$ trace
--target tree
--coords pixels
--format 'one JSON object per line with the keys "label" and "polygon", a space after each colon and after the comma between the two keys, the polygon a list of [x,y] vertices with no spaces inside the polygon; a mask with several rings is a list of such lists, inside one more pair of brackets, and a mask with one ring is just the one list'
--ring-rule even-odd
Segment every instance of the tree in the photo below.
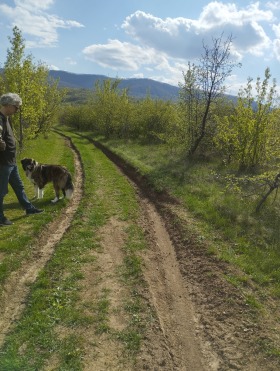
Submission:
{"label": "tree", "polygon": [[177,138],[176,136],[179,131],[175,132],[174,129],[179,129],[176,125],[177,121],[177,111],[175,106],[172,102],[159,99],[152,99],[148,94],[145,99],[138,101],[136,105],[137,115],[135,118],[135,124],[139,138],[144,142],[150,143],[153,142],[160,142],[167,143],[171,147],[172,147]]}
{"label": "tree", "polygon": [[48,70],[42,63],[34,64],[33,59],[31,55],[25,56],[25,46],[23,37],[19,28],[15,26],[13,29],[13,37],[9,37],[11,45],[7,52],[7,57],[4,66],[4,84],[6,90],[18,93],[21,97],[23,101],[23,105],[18,116],[14,118],[13,125],[19,141],[19,147],[22,148],[24,139],[33,138],[41,132],[45,132],[50,126],[51,118],[53,118],[62,99],[62,94],[58,91],[57,84],[49,81]]}
{"label": "tree", "polygon": [[199,69],[196,65],[188,63],[188,68],[187,73],[183,72],[184,84],[179,84],[180,88],[179,95],[179,111],[182,116],[182,122],[185,123],[185,135],[183,136],[185,143],[185,145],[189,152],[191,152],[191,149],[199,136],[200,124],[202,122],[203,114],[203,107],[201,103],[201,93],[199,83],[197,79],[199,73]]}
{"label": "tree", "polygon": [[48,78],[49,72],[48,70],[43,70],[44,72],[42,77],[44,81],[41,81],[45,84],[44,99],[43,98],[44,105],[41,111],[34,134],[37,135],[40,133],[46,134],[57,120],[60,112],[62,100],[67,95],[67,90],[65,89],[58,88],[59,80],[53,80]]}
{"label": "tree", "polygon": [[130,106],[126,88],[121,91],[118,88],[120,81],[119,79],[109,80],[111,79],[105,79],[102,84],[98,81],[96,82],[93,94],[93,105],[95,113],[96,121],[97,126],[102,134],[107,138],[114,137],[119,137],[123,135],[127,132],[129,123],[129,114]]}
{"label": "tree", "polygon": [[256,212],[258,213],[266,200],[274,190],[278,191],[280,184],[280,173],[278,173],[273,179],[269,178],[265,179],[265,182],[267,186],[268,184],[268,189],[266,193],[264,194],[259,202],[256,207]]}
{"label": "tree", "polygon": [[202,140],[205,136],[207,131],[207,126],[209,122],[210,108],[222,94],[225,90],[224,85],[225,80],[231,73],[233,68],[240,65],[230,60],[230,49],[232,42],[232,35],[223,41],[223,34],[217,38],[212,38],[212,46],[208,46],[203,41],[203,46],[204,52],[200,59],[199,66],[189,64],[189,68],[186,74],[183,71],[184,80],[184,84],[178,85],[181,87],[180,98],[181,107],[185,107],[187,129],[189,133],[189,145],[188,151],[191,156],[195,153]]}
{"label": "tree", "polygon": [[218,130],[216,137],[217,145],[228,155],[230,154],[231,159],[237,162],[240,171],[251,170],[273,158],[277,152],[279,157],[279,146],[280,142],[279,129],[279,116],[273,109],[273,103],[276,96],[276,82],[274,78],[271,85],[270,80],[271,76],[269,68],[266,68],[263,82],[258,76],[254,90],[252,83],[253,79],[249,78],[247,82],[247,86],[239,91],[237,104],[234,112],[231,116],[216,117]]}

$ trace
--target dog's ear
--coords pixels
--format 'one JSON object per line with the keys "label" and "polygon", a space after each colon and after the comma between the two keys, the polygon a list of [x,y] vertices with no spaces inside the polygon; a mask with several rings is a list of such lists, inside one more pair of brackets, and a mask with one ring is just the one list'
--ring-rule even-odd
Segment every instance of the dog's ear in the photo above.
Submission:
{"label": "dog's ear", "polygon": [[33,171],[36,165],[36,161],[30,158],[25,158],[21,160],[22,166],[25,171],[27,171],[25,170]]}
{"label": "dog's ear", "polygon": [[26,170],[28,161],[27,160],[29,159],[25,158],[21,160],[21,163],[24,170]]}

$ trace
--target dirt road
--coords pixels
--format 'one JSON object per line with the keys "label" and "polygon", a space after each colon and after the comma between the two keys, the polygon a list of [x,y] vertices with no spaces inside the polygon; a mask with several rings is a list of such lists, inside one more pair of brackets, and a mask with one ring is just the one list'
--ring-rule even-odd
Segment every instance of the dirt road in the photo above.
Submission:
{"label": "dirt road", "polygon": [[[93,351],[90,347],[90,331],[88,335],[89,343],[84,356],[85,370],[107,371],[124,370],[208,371],[221,370],[267,371],[280,369],[273,358],[265,358],[259,345],[259,339],[266,339],[268,329],[264,320],[263,324],[256,320],[242,293],[224,278],[232,273],[230,266],[207,253],[207,241],[202,241],[191,229],[191,219],[180,203],[164,194],[158,195],[152,193],[146,183],[133,169],[107,150],[96,143],[104,152],[120,169],[123,176],[128,176],[138,196],[138,200],[142,210],[141,225],[149,242],[149,249],[142,252],[144,279],[146,283],[143,295],[156,315],[155,320],[148,329],[135,365],[125,366],[121,363],[119,349],[115,348],[115,344],[109,344],[101,337],[99,343],[99,357],[93,357]],[[50,257],[56,244],[60,240],[70,224],[81,197],[81,184],[76,184],[74,196],[61,217],[53,223],[39,236],[33,258],[6,282],[0,314],[0,343],[2,344],[6,334],[20,315],[24,307],[29,284],[35,281],[39,271]],[[122,259],[122,236],[124,225],[118,221],[111,219],[100,232],[100,237],[104,250],[100,256],[100,266],[104,267],[102,285],[109,285],[114,293],[111,301],[118,303],[121,299],[124,288],[114,280],[114,269]],[[92,285],[89,266],[84,266],[83,295],[86,301],[102,287]],[[79,157],[75,151],[76,182],[83,180],[82,167]],[[122,326],[121,316],[113,316],[110,320],[113,327],[118,328]],[[51,359],[45,370],[52,370]]]}

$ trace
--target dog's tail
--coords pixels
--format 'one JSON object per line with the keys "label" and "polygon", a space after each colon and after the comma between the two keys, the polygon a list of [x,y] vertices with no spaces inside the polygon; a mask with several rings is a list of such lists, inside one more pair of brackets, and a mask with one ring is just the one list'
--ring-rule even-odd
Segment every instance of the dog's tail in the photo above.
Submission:
{"label": "dog's tail", "polygon": [[69,174],[67,178],[66,184],[64,189],[66,198],[71,199],[73,195],[74,188],[74,184],[73,184],[71,175]]}

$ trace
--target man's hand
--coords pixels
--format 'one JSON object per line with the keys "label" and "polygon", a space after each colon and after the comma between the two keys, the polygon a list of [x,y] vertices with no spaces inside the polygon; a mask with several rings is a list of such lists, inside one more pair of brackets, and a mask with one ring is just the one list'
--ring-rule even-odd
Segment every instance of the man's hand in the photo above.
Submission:
{"label": "man's hand", "polygon": [[6,149],[6,145],[5,140],[4,142],[1,138],[0,140],[0,151],[4,151]]}

